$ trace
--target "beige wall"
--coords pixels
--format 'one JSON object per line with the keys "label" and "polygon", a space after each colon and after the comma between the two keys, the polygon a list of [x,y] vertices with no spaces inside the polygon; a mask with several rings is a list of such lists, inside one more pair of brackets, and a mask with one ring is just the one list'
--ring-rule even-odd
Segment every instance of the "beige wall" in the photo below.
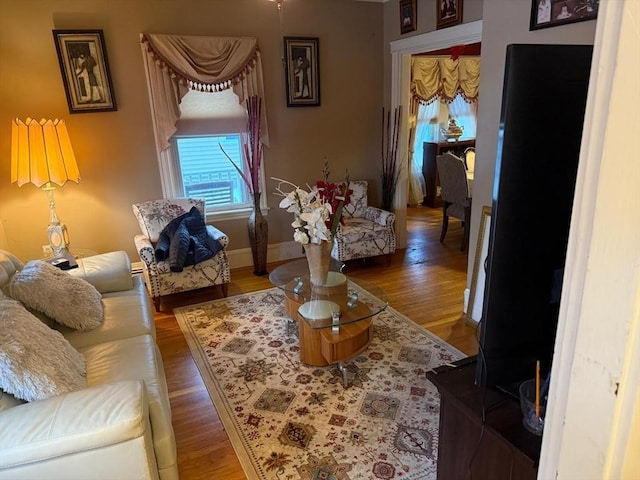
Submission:
{"label": "beige wall", "polygon": [[[83,180],[56,191],[56,203],[59,216],[70,230],[72,247],[102,251],[122,249],[136,259],[132,238],[139,231],[131,210],[131,203],[162,197],[145,80],[138,37],[141,32],[226,36],[257,36],[263,56],[267,110],[272,147],[265,151],[266,175],[286,178],[298,183],[312,182],[321,175],[324,155],[328,157],[334,178],[339,180],[347,167],[353,179],[370,179],[377,204],[380,124],[383,95],[383,5],[376,3],[329,0],[290,1],[285,4],[282,31],[275,4],[264,0],[0,0],[0,220],[6,236],[6,247],[24,260],[41,256],[41,246],[47,243],[48,208],[45,195],[29,184],[20,188],[10,183],[10,124],[13,117],[58,117],[66,120]],[[118,108],[116,112],[69,114],[52,36],[52,29],[103,29]],[[282,63],[283,35],[319,37],[321,107],[287,108]],[[270,194],[275,183],[268,181],[270,244],[291,241],[290,216],[277,208],[278,198]],[[229,234],[231,250],[248,248],[245,219],[215,224]]]}

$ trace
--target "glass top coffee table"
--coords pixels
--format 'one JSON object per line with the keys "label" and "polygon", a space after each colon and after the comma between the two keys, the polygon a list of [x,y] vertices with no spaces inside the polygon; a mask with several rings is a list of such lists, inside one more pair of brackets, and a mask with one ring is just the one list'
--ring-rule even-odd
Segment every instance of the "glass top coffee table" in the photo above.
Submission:
{"label": "glass top coffee table", "polygon": [[303,363],[316,366],[324,366],[336,363],[343,375],[343,383],[347,387],[347,373],[345,362],[356,356],[367,348],[371,341],[373,333],[373,317],[383,311],[388,305],[388,298],[382,289],[373,284],[349,278],[342,272],[343,264],[332,259],[326,285],[311,285],[307,261],[303,258],[282,265],[274,269],[269,276],[270,282],[285,292],[285,309],[289,317],[298,324],[298,334],[300,342],[300,358]]}

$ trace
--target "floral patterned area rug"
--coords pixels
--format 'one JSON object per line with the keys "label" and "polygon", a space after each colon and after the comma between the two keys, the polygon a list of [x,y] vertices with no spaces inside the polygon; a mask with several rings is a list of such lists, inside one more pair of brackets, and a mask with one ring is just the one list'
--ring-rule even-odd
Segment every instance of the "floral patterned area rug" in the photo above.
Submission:
{"label": "floral patterned area rug", "polygon": [[[371,345],[348,365],[348,388],[343,386],[341,373],[336,366],[316,367],[300,363],[296,326],[289,328],[283,305],[284,293],[275,288],[267,290],[179,308],[174,311],[218,413],[249,479],[318,480],[394,479],[415,480],[435,479],[438,442],[439,396],[436,388],[425,378],[426,371],[462,358],[463,354],[389,307],[374,319],[374,337]],[[366,292],[361,292],[360,301],[375,302]]]}

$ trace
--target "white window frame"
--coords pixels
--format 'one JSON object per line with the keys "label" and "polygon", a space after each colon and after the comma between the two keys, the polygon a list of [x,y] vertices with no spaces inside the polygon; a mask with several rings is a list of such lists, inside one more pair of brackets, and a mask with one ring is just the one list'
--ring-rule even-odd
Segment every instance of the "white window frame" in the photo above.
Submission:
{"label": "white window frame", "polygon": [[[160,153],[160,170],[163,193],[163,198],[180,198],[185,197],[177,148],[173,138],[181,136],[188,136],[176,134],[172,139],[171,147]],[[212,222],[217,221],[243,219],[247,219],[253,211],[253,205],[246,206],[230,207],[227,209],[221,209],[214,211],[206,212],[206,221]],[[260,183],[262,195],[260,201],[260,206],[263,216],[267,214],[268,210],[265,192],[264,165],[262,161],[260,169]],[[222,133],[211,132],[211,135],[217,135]],[[242,135],[242,131],[237,133]]]}

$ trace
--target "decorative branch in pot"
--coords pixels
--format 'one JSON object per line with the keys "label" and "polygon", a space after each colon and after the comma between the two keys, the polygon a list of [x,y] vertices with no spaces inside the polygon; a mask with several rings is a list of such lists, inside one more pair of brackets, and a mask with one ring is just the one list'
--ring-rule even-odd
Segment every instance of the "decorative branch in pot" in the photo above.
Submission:
{"label": "decorative branch in pot", "polygon": [[243,159],[247,174],[240,169],[220,144],[221,150],[238,172],[247,186],[253,197],[253,210],[248,220],[248,230],[253,259],[254,275],[264,275],[268,273],[266,269],[268,240],[268,223],[262,214],[260,206],[260,170],[263,152],[262,143],[260,137],[262,99],[258,96],[251,96],[246,99],[246,106],[248,115],[246,133],[243,139]]}
{"label": "decorative branch in pot", "polygon": [[391,111],[385,113],[384,107],[382,114],[382,138],[381,151],[382,169],[381,173],[382,193],[382,209],[389,211],[392,210],[394,196],[399,176],[399,171],[397,163],[397,154],[401,113],[401,107],[396,107],[394,113],[393,124],[391,124]]}

